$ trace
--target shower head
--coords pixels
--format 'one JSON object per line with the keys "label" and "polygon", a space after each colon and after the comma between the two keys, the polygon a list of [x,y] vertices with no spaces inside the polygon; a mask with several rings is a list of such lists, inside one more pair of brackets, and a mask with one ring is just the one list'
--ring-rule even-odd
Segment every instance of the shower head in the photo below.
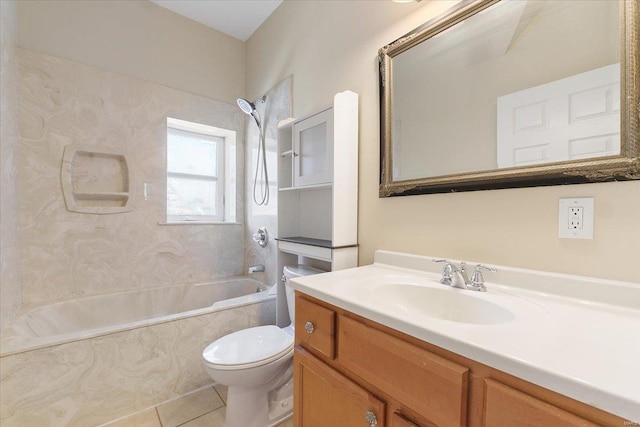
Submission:
{"label": "shower head", "polygon": [[248,114],[252,114],[255,109],[255,104],[243,98],[240,98],[236,100],[239,107],[244,113]]}
{"label": "shower head", "polygon": [[[260,121],[257,116],[257,112],[255,104],[243,98],[237,99],[237,103],[240,109],[245,113],[252,116],[259,129],[261,129],[261,125]],[[258,100],[264,102],[264,97]]]}

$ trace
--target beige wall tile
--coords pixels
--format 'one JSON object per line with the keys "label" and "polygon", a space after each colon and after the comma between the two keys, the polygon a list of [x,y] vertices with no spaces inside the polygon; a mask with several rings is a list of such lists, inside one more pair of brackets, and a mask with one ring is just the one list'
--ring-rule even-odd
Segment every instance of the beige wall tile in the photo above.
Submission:
{"label": "beige wall tile", "polygon": [[[20,84],[20,153],[18,167],[21,199],[20,210],[23,247],[23,293],[25,303],[42,303],[96,294],[175,284],[207,282],[217,278],[244,274],[244,229],[243,225],[193,225],[163,226],[158,224],[165,221],[166,177],[166,116],[237,131],[237,170],[238,192],[244,196],[244,134],[245,116],[237,107],[127,76],[19,48]],[[128,151],[136,179],[133,193],[135,200],[132,212],[106,215],[81,214],[67,211],[60,184],[60,168],[64,148],[72,143]],[[142,189],[145,182],[152,184],[153,194],[145,200]],[[244,211],[243,200],[237,205],[240,219]]]}
{"label": "beige wall tile", "polygon": [[19,310],[22,296],[20,259],[21,253],[21,246],[19,230],[19,202],[16,160],[19,146],[18,125],[18,89],[19,85],[17,59],[15,45],[16,21],[16,1],[0,1],[0,161],[0,331],[5,327]]}

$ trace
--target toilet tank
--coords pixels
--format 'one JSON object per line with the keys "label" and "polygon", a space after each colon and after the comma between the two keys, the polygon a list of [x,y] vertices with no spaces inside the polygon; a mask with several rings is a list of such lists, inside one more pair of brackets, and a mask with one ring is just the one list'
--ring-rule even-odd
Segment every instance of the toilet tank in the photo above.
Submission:
{"label": "toilet tank", "polygon": [[325,273],[325,271],[303,265],[297,265],[293,266],[285,266],[283,269],[283,273],[285,280],[285,286],[287,306],[291,324],[294,324],[295,316],[294,310],[295,298],[294,291],[289,284],[289,280],[293,278],[321,273]]}

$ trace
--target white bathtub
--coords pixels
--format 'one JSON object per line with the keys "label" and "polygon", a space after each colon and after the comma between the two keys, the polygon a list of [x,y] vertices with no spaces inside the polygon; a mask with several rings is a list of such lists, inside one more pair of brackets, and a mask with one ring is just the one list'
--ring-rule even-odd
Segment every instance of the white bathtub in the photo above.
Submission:
{"label": "white bathtub", "polygon": [[257,288],[265,288],[260,282],[243,277],[202,284],[174,286],[88,297],[37,307],[23,314],[3,332],[1,342],[0,423],[3,427],[35,425],[42,426],[85,426],[98,425],[158,404],[209,384],[211,380],[202,367],[201,354],[206,345],[225,334],[248,327],[275,323],[275,296],[270,292],[256,292]]}
{"label": "white bathtub", "polygon": [[79,298],[37,307],[23,314],[3,332],[1,355],[82,339],[202,314],[262,300],[267,296],[262,293],[267,287],[254,279],[243,277],[236,277],[215,282],[154,288]]}

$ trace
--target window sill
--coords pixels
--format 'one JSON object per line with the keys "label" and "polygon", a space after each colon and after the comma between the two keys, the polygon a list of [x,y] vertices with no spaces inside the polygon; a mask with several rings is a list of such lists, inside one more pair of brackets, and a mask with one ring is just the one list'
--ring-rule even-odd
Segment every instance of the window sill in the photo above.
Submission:
{"label": "window sill", "polygon": [[168,221],[166,222],[160,222],[157,224],[163,226],[186,225],[243,225],[243,223],[239,222],[212,221]]}

